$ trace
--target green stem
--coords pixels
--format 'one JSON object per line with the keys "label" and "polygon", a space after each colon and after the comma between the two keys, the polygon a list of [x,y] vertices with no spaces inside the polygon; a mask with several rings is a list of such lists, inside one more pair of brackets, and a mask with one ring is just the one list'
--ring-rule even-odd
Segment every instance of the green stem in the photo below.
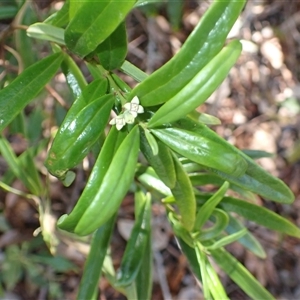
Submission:
{"label": "green stem", "polygon": [[125,60],[123,64],[120,68],[124,73],[130,76],[136,80],[136,81],[141,82],[147,78],[148,76],[147,74],[138,68],[137,67],[126,60]]}
{"label": "green stem", "polygon": [[112,74],[108,74],[107,77],[108,80],[111,87],[111,88],[118,98],[120,99],[122,106],[126,103],[127,103],[127,101],[125,97],[124,98],[123,90],[122,92],[119,86],[118,86],[111,75]]}
{"label": "green stem", "polygon": [[208,300],[211,299],[211,295],[209,290],[208,287],[208,279],[209,281],[208,275],[206,269],[205,255],[203,247],[200,242],[197,241],[195,244],[195,249],[197,257],[198,263],[199,261],[201,275],[202,279],[202,287],[203,291],[204,299]]}
{"label": "green stem", "polygon": [[82,73],[80,69],[77,65],[72,58],[67,55],[66,55],[64,59],[66,64],[67,64],[71,74],[72,74],[77,82],[81,90],[83,90],[87,85],[86,79],[85,78]]}

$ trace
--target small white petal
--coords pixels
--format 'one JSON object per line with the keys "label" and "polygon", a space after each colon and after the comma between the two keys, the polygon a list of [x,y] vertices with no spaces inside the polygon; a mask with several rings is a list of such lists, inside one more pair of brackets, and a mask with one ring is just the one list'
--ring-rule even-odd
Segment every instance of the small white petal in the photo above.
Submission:
{"label": "small white petal", "polygon": [[124,107],[126,110],[130,110],[131,108],[131,103],[127,103],[123,105],[123,109]]}
{"label": "small white petal", "polygon": [[117,130],[121,130],[124,126],[126,124],[117,124],[116,126]]}
{"label": "small white petal", "polygon": [[134,114],[132,112],[126,111],[124,113],[124,118],[126,123],[130,124],[134,123],[134,118],[137,116],[135,115],[134,117]]}
{"label": "small white petal", "polygon": [[123,128],[126,124],[126,122],[123,114],[121,114],[111,120],[109,123],[111,125],[116,125],[116,128],[119,130]]}
{"label": "small white petal", "polygon": [[115,125],[116,123],[116,118],[114,118],[108,123],[111,125]]}
{"label": "small white petal", "polygon": [[144,113],[144,108],[143,107],[139,105],[139,107],[137,113]]}
{"label": "small white petal", "polygon": [[135,96],[131,101],[131,103],[139,104],[139,100],[137,96]]}

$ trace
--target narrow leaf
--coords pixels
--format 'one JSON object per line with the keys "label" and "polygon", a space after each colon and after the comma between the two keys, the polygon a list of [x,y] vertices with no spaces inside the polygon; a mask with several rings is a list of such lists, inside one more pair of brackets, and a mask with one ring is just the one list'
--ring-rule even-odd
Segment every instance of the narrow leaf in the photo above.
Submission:
{"label": "narrow leaf", "polygon": [[115,223],[116,216],[113,216],[110,220],[99,228],[94,234],[92,239],[90,251],[85,264],[83,274],[81,279],[78,293],[77,298],[78,300],[83,299],[91,299],[98,285],[99,280],[101,275],[102,267],[107,251]]}
{"label": "narrow leaf", "polygon": [[286,219],[275,213],[261,206],[259,206],[231,197],[224,197],[221,203],[221,207],[228,211],[234,212],[242,216],[247,219],[252,221],[258,224],[266,227],[270,229],[285,233],[292,236],[300,237],[300,229],[292,223]]}
{"label": "narrow leaf", "polygon": [[[64,216],[60,219],[59,224],[60,228],[67,230],[71,230],[80,235],[86,235],[91,233],[100,226],[102,226],[118,209],[132,182],[134,175],[139,149],[139,130],[137,124],[125,138],[121,144],[113,157],[108,163],[104,162],[101,152],[96,162],[87,184],[76,206],[69,216]],[[107,169],[102,167],[107,164]],[[108,156],[114,155],[109,152]]]}
{"label": "narrow leaf", "polygon": [[165,196],[169,196],[171,195],[171,191],[162,181],[151,167],[148,167],[145,172],[138,177],[138,179],[141,183],[149,188],[154,190]]}
{"label": "narrow leaf", "polygon": [[[149,163],[153,168],[158,176],[169,188],[175,187],[176,177],[173,159],[170,149],[166,146],[160,141],[155,139],[145,128],[145,131],[141,130],[141,143],[140,148],[143,154]],[[157,152],[156,154],[153,152]]]}
{"label": "narrow leaf", "polygon": [[36,23],[31,25],[30,25],[26,31],[28,36],[30,37],[48,41],[57,43],[63,45],[65,45],[64,36],[64,29],[48,24],[42,23]]}
{"label": "narrow leaf", "polygon": [[188,231],[193,229],[196,216],[196,205],[195,196],[193,190],[192,185],[187,174],[184,170],[180,162],[177,157],[173,155],[174,166],[176,174],[176,180],[174,188],[171,189],[173,196],[174,194],[175,202],[180,212],[181,220],[183,225]]}
{"label": "narrow leaf", "polygon": [[151,232],[151,228],[150,226],[149,231],[150,231],[147,237],[147,241],[145,249],[144,254],[141,259],[141,264],[140,269],[137,276],[135,280],[136,289],[137,293],[137,299],[142,299],[149,300],[151,299],[151,295],[153,282],[153,275],[152,277],[153,269],[152,247]]}
{"label": "narrow leaf", "polygon": [[215,242],[210,246],[207,247],[207,249],[212,249],[214,250],[223,247],[232,243],[243,237],[248,232],[246,228],[243,229],[228,236],[224,237],[219,240]]}
{"label": "narrow leaf", "polygon": [[173,122],[185,116],[206,101],[208,98],[217,88],[227,76],[231,68],[237,60],[242,50],[241,42],[237,41],[233,41],[225,47],[202,69],[199,72],[195,77],[175,95],[159,108],[150,120],[148,126],[151,128],[157,127],[165,124]]}
{"label": "narrow leaf", "polygon": [[[266,258],[266,254],[262,246],[259,242],[255,237],[255,236],[248,231],[247,232],[247,233],[242,237],[237,240],[241,244],[250,251],[256,255],[261,258]],[[241,222],[235,217],[234,217],[229,214],[229,222],[227,228],[225,229],[229,234],[233,234],[242,230],[245,229],[245,228]]]}
{"label": "narrow leaf", "polygon": [[63,53],[57,53],[43,59],[40,61],[29,67],[23,72],[10,84],[2,90],[0,92],[0,132],[4,129],[29,102],[35,98],[47,83],[56,73],[63,59]]}
{"label": "narrow leaf", "polygon": [[237,153],[229,144],[212,131],[207,132],[207,134],[203,136],[202,132],[195,132],[173,127],[157,129],[152,129],[151,132],[165,144],[174,151],[187,158],[199,164],[218,169],[225,173],[237,176],[243,175],[247,168],[247,164],[243,157]]}
{"label": "narrow leaf", "polygon": [[241,263],[225,250],[221,248],[216,250],[209,250],[213,258],[216,262],[229,276],[237,285],[241,287],[243,291],[253,299],[257,299],[272,300],[274,299],[270,293],[256,280],[253,276]]}
{"label": "narrow leaf", "polygon": [[144,202],[136,217],[135,225],[132,230],[131,235],[126,246],[119,271],[117,274],[117,280],[116,285],[121,286],[127,286],[132,284],[136,278],[140,270],[142,263],[141,258],[144,256],[147,244],[150,236],[151,218],[151,197],[145,197]]}
{"label": "narrow leaf", "polygon": [[41,189],[40,180],[36,181],[36,173],[34,172],[32,173],[34,177],[30,176],[31,172],[29,173],[24,170],[24,165],[26,165],[26,163],[25,159],[30,159],[30,164],[31,168],[33,164],[32,158],[29,153],[26,153],[26,156],[24,156],[24,160],[22,160],[22,164],[20,161],[16,156],[7,140],[2,137],[0,137],[0,151],[16,178],[20,179],[28,190],[33,194],[36,195],[40,195],[41,193]]}
{"label": "narrow leaf", "polygon": [[69,112],[60,127],[56,135],[47,157],[45,164],[51,173],[59,178],[64,179],[67,171],[71,168],[76,166],[87,155],[91,148],[97,140],[107,124],[110,112],[114,102],[114,97],[111,95],[105,95],[91,102],[76,114],[74,114],[74,110],[70,109]]}
{"label": "narrow leaf", "polygon": [[210,219],[214,222],[213,226],[206,228],[202,229],[197,237],[201,241],[207,241],[218,237],[225,229],[227,227],[229,218],[227,213],[220,209],[214,209],[214,210]]}
{"label": "narrow leaf", "polygon": [[177,236],[176,237],[180,248],[183,253],[187,258],[189,263],[189,265],[192,271],[195,275],[199,281],[202,281],[202,278],[200,270],[200,265],[197,256],[195,248],[189,245],[181,238]]}
{"label": "narrow leaf", "polygon": [[125,22],[122,22],[109,37],[104,40],[97,48],[95,51],[99,59],[101,65],[107,70],[113,70],[119,68],[123,63],[127,54],[127,35],[126,31]]}
{"label": "narrow leaf", "polygon": [[[276,178],[270,174],[244,153],[228,143],[224,139],[223,143],[226,143],[228,148],[246,162],[247,165],[246,172],[239,177],[236,173],[235,175],[225,171],[221,171],[219,167],[205,167],[205,168],[223,179],[240,187],[260,195],[270,200],[285,203],[289,203],[293,202],[295,197],[291,191],[280,179]],[[189,130],[201,135],[203,139],[208,137],[219,143],[222,143],[220,140],[223,140],[215,133],[213,134],[211,130],[204,125],[200,123],[195,122],[188,118],[185,118],[175,123],[181,128],[185,128],[185,130]],[[221,152],[219,157],[222,157]]]}
{"label": "narrow leaf", "polygon": [[200,230],[201,228],[209,218],[216,206],[217,206],[224,196],[229,187],[229,183],[228,182],[224,182],[224,183],[220,189],[208,200],[200,208],[198,211],[195,223],[195,228],[196,230]]}
{"label": "narrow leaf", "polygon": [[65,40],[68,48],[74,53],[82,57],[87,55],[96,49],[96,47],[112,34],[113,32],[125,18],[127,14],[135,4],[135,0],[121,1],[112,0],[108,1],[89,1],[82,3],[81,7],[76,12],[65,31]]}
{"label": "narrow leaf", "polygon": [[70,0],[66,0],[62,8],[53,14],[48,17],[48,18],[43,22],[54,26],[61,27],[66,26],[69,20],[69,14]]}
{"label": "narrow leaf", "polygon": [[239,15],[246,1],[244,0],[235,1],[230,0],[214,1],[214,2],[203,16],[178,53],[162,67],[149,76],[146,80],[134,88],[129,98],[133,98],[134,96],[138,96],[143,106],[154,106],[165,102],[172,98],[192,80],[196,75],[223,47],[227,36]]}

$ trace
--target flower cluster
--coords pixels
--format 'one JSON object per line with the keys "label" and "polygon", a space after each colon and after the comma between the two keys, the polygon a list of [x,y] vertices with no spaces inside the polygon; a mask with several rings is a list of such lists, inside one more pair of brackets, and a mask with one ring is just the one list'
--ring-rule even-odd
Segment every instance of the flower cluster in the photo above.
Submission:
{"label": "flower cluster", "polygon": [[111,125],[116,125],[117,130],[121,130],[126,124],[132,124],[137,116],[139,114],[144,112],[144,108],[140,105],[139,104],[139,100],[137,96],[135,96],[132,100],[131,102],[125,104],[123,107],[125,109],[123,113],[113,118],[109,123]]}

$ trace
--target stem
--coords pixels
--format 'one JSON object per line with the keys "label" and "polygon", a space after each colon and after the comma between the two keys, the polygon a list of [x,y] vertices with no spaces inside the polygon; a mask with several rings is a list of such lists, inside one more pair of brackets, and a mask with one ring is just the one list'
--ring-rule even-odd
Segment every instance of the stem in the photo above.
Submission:
{"label": "stem", "polygon": [[126,60],[125,60],[123,64],[120,68],[124,73],[130,76],[136,80],[136,81],[141,82],[147,78],[148,76],[148,74],[147,74],[138,68],[137,67]]}
{"label": "stem", "polygon": [[211,295],[209,290],[208,287],[208,279],[209,281],[208,275],[206,269],[205,252],[204,254],[203,248],[200,242],[197,241],[195,245],[195,249],[197,257],[200,267],[200,271],[202,279],[202,284],[204,299],[208,300],[211,299]]}
{"label": "stem", "polygon": [[123,94],[123,91],[121,91],[120,87],[117,85],[113,78],[109,73],[107,76],[107,78],[109,81],[110,86],[116,96],[120,99],[122,106],[126,103],[127,103],[127,101]]}
{"label": "stem", "polygon": [[74,61],[70,56],[65,56],[65,59],[64,59],[66,63],[67,64],[71,74],[73,75],[77,82],[80,89],[83,90],[87,85],[87,83],[81,71],[77,65]]}

